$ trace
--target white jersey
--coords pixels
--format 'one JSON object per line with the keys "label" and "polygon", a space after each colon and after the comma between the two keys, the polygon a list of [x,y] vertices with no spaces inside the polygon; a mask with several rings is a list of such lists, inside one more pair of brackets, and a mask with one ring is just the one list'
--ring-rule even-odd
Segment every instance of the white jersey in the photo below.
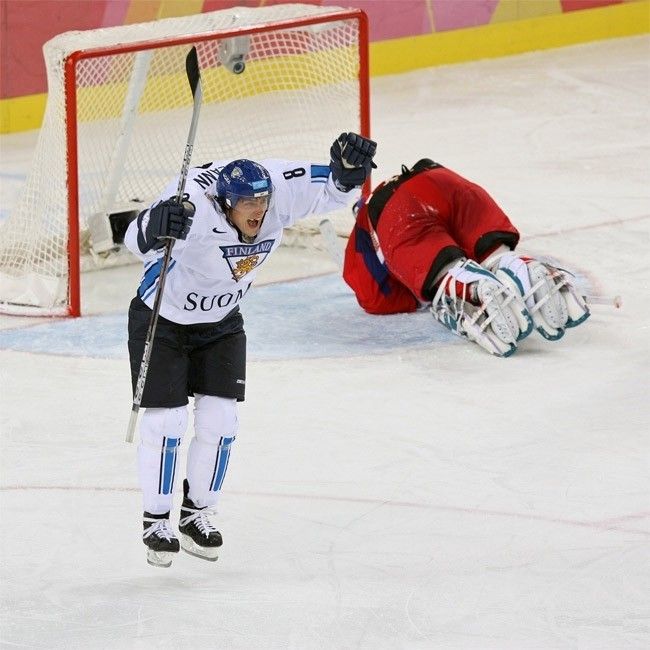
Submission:
{"label": "white jersey", "polygon": [[[359,190],[343,193],[336,188],[329,172],[329,166],[302,161],[264,160],[258,162],[269,171],[274,189],[270,205],[254,243],[240,242],[239,233],[228,220],[215,199],[215,189],[219,170],[231,161],[219,161],[189,170],[185,190],[196,209],[187,239],[174,242],[160,309],[161,316],[171,321],[182,324],[218,322],[239,305],[255,280],[258,271],[280,244],[284,228],[305,217],[342,208],[358,198]],[[125,236],[125,243],[128,249],[144,261],[144,273],[137,293],[149,307],[153,306],[165,249],[142,253],[138,246],[138,234],[142,240],[148,222],[149,210],[145,210],[130,224]],[[178,183],[178,178],[167,186],[153,205],[176,195]]]}

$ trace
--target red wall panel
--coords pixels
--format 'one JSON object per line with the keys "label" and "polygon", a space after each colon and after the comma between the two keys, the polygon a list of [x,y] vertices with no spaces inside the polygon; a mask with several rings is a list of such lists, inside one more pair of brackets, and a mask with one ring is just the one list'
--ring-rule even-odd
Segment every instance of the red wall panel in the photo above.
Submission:
{"label": "red wall panel", "polygon": [[563,12],[573,11],[587,9],[607,6],[615,4],[621,4],[624,0],[560,0],[560,4]]}
{"label": "red wall panel", "polygon": [[362,9],[367,14],[369,22],[369,37],[371,42],[389,39],[405,37],[433,32],[433,27],[426,3],[421,0],[370,0],[323,0],[320,4],[326,6],[331,5]]}
{"label": "red wall panel", "polygon": [[21,0],[0,0],[0,56],[1,60],[0,91],[0,98],[14,97],[44,92],[46,85],[45,67],[41,52],[43,43],[63,31],[92,29],[103,23],[106,1],[90,2],[83,0],[64,0],[57,2]]}

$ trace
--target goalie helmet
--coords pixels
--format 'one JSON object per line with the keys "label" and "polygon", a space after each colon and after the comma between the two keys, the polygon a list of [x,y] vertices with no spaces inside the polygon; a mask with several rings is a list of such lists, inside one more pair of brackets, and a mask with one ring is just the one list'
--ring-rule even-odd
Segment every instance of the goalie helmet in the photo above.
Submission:
{"label": "goalie helmet", "polygon": [[245,159],[239,159],[229,163],[221,169],[217,180],[216,189],[217,198],[228,208],[234,208],[240,198],[247,197],[257,198],[267,196],[270,202],[273,191],[273,186],[269,172],[261,164]]}

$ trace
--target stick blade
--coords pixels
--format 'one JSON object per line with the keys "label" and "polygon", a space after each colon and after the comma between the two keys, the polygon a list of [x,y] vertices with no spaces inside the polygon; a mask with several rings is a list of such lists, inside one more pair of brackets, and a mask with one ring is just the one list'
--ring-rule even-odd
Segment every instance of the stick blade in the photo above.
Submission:
{"label": "stick blade", "polygon": [[134,434],[137,422],[138,416],[138,408],[134,403],[132,409],[126,434],[125,439],[126,443],[132,443],[134,438]]}
{"label": "stick blade", "polygon": [[600,305],[611,306],[619,310],[622,306],[622,299],[621,295],[613,295],[588,294],[583,297],[589,305]]}
{"label": "stick blade", "polygon": [[196,47],[193,46],[187,55],[186,60],[186,70],[187,76],[193,97],[195,94],[200,82],[200,72]]}

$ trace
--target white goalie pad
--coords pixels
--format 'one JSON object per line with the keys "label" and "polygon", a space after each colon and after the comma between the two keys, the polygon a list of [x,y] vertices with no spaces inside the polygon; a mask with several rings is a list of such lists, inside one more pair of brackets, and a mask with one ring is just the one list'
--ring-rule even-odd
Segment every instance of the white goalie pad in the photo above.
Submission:
{"label": "white goalie pad", "polygon": [[566,328],[577,326],[588,318],[590,313],[585,301],[575,288],[571,281],[572,277],[569,272],[528,256],[511,253],[504,253],[483,262],[499,279],[521,295],[532,318],[536,329],[546,340],[558,340],[564,335]]}
{"label": "white goalie pad", "polygon": [[533,322],[519,293],[503,283],[493,274],[471,260],[461,260],[449,270],[442,280],[431,305],[431,311],[434,317],[454,333],[476,343],[487,351],[497,356],[507,357],[515,353],[518,343],[532,331]]}

